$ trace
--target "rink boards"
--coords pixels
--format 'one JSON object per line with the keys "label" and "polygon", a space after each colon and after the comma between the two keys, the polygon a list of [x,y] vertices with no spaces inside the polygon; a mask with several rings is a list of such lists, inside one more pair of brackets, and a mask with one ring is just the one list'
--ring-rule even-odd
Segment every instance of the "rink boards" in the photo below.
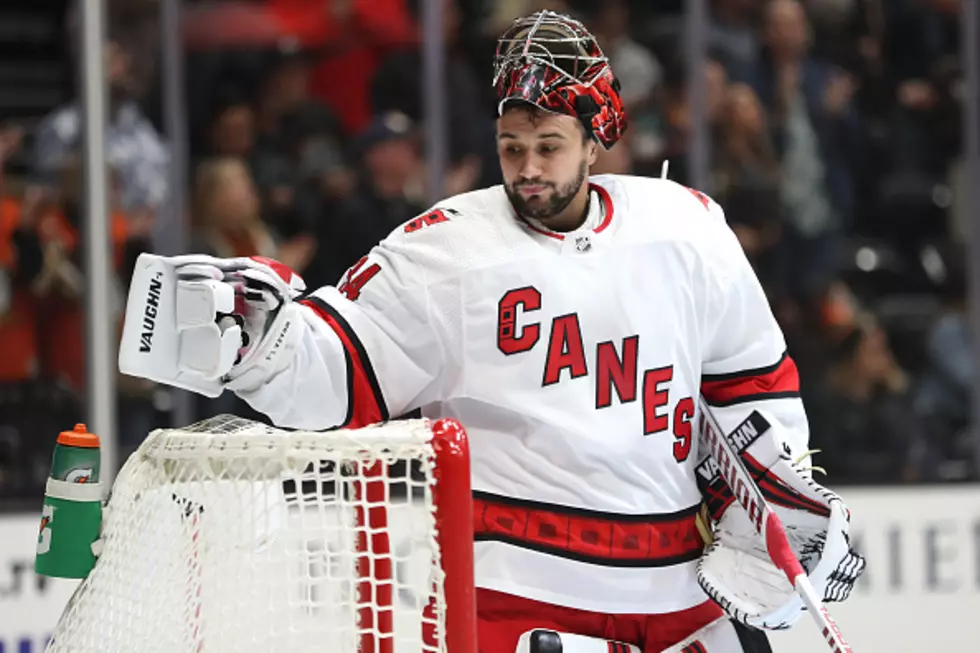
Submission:
{"label": "rink boards", "polygon": [[[852,511],[858,545],[869,558],[868,571],[849,603],[830,606],[856,652],[918,653],[924,650],[980,650],[980,629],[975,620],[980,611],[980,486],[963,486],[946,488],[878,489],[846,489],[841,492]],[[38,514],[0,515],[0,651],[23,653],[39,652],[74,587],[75,582],[35,577],[32,567],[38,524]],[[412,517],[425,511],[414,505],[396,516],[396,557],[401,559],[396,569],[405,589],[424,585],[426,548],[413,544]],[[772,635],[775,653],[821,653],[826,649],[810,620],[804,618],[793,630]],[[396,616],[401,650],[413,649],[418,621],[411,606],[417,598],[403,594]],[[250,638],[248,631],[239,636]]]}

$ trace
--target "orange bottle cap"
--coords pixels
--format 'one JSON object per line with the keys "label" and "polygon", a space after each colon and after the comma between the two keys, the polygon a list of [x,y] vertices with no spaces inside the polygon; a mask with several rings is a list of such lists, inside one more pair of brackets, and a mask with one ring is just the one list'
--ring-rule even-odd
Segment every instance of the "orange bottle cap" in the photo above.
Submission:
{"label": "orange bottle cap", "polygon": [[57,439],[57,443],[61,445],[89,448],[100,448],[100,440],[98,436],[89,432],[85,424],[80,423],[75,425],[73,430],[60,432]]}

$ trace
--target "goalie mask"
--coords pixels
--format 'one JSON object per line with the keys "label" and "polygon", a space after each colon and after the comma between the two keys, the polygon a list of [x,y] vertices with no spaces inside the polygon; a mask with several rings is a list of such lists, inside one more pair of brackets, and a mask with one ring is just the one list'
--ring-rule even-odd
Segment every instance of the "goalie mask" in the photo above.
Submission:
{"label": "goalie mask", "polygon": [[547,111],[571,116],[580,120],[589,134],[607,150],[617,142],[628,124],[619,92],[620,86],[594,36],[579,22],[567,16],[549,11],[541,11],[515,21],[499,39],[494,61],[494,80],[499,116],[509,101],[522,101]]}

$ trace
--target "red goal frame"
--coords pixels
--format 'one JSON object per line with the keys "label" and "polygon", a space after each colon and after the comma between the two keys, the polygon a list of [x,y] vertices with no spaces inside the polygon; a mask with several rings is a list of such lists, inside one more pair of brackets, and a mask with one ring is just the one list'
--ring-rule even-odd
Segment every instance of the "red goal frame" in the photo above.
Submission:
{"label": "red goal frame", "polygon": [[[445,581],[443,589],[446,605],[444,642],[448,653],[477,653],[475,592],[473,550],[473,512],[470,473],[470,458],[466,429],[455,419],[443,418],[431,422],[432,446],[435,455],[434,478],[430,485],[433,497],[437,535]],[[392,563],[387,510],[385,506],[387,483],[381,476],[385,473],[384,463],[378,462],[362,472],[365,477],[379,479],[362,481],[364,487],[354,487],[358,497],[366,502],[368,508],[357,507],[358,540],[358,577],[363,579],[358,586],[358,602],[368,604],[359,610],[360,627],[367,630],[360,638],[361,653],[394,653],[394,572]],[[440,638],[427,620],[423,629],[423,642],[434,646]],[[431,615],[435,607],[431,601],[425,611]],[[374,628],[382,635],[376,638]]]}

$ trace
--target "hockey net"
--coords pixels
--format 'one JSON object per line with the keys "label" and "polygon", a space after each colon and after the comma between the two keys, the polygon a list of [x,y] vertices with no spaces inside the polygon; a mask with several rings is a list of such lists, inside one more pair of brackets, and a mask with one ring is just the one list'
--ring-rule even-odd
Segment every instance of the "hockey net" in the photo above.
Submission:
{"label": "hockey net", "polygon": [[339,653],[476,652],[473,595],[472,525],[468,454],[464,430],[454,420],[393,422],[363,429],[322,432],[292,432],[225,415],[186,428],[155,431],[127,461],[114,484],[104,521],[103,551],[94,569],[79,587],[61,617],[48,650],[52,652],[147,652],[190,653],[335,651]]}

